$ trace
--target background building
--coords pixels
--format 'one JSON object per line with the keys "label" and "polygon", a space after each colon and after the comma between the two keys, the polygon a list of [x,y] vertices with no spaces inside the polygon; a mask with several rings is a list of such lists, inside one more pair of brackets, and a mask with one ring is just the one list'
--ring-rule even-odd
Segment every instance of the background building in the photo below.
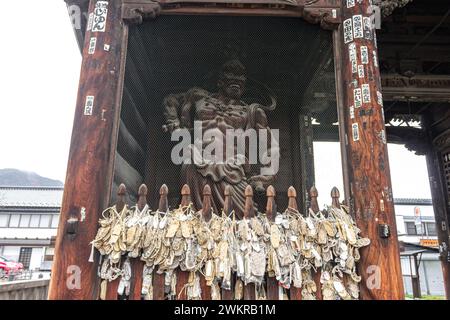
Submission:
{"label": "background building", "polygon": [[[438,241],[434,213],[431,199],[411,199],[399,198],[395,200],[395,209],[397,226],[399,237],[401,244],[401,261],[404,284],[406,294],[413,295],[413,279],[416,275],[415,264],[418,264],[418,281],[420,284],[420,292],[424,295],[434,295],[445,296],[441,263],[439,259]],[[416,255],[416,260],[413,259]]]}
{"label": "background building", "polygon": [[32,270],[50,270],[53,253],[51,242],[56,235],[62,197],[63,187],[36,187],[32,186],[22,187],[13,186],[15,187],[0,187],[0,255],[5,257],[23,263],[25,269]]}

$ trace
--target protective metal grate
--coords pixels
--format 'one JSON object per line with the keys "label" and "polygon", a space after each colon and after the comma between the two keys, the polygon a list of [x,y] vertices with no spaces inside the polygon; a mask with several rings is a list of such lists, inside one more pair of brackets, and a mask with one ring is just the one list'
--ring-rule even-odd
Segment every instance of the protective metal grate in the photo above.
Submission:
{"label": "protective metal grate", "polygon": [[237,58],[245,65],[250,82],[243,100],[250,104],[254,102],[267,103],[261,95],[261,86],[256,83],[263,83],[275,93],[278,103],[276,110],[267,113],[270,128],[279,128],[281,149],[280,166],[275,188],[280,191],[276,200],[282,208],[287,205],[287,189],[292,184],[303,196],[303,207],[307,196],[307,192],[314,183],[313,141],[338,141],[338,136],[332,39],[331,33],[298,19],[265,17],[196,16],[162,16],[155,20],[130,27],[129,40],[120,127],[117,149],[113,196],[113,201],[118,185],[123,182],[127,185],[131,203],[135,200],[139,185],[145,182],[149,188],[149,204],[153,207],[157,205],[159,188],[162,184],[167,184],[175,198],[168,199],[171,206],[176,206],[181,185],[190,181],[181,181],[180,166],[174,165],[170,158],[171,150],[175,143],[170,141],[170,134],[163,132],[162,127],[165,123],[162,101],[167,94],[183,92],[193,87],[199,87],[212,92],[216,90],[217,76],[222,64],[231,58]]}

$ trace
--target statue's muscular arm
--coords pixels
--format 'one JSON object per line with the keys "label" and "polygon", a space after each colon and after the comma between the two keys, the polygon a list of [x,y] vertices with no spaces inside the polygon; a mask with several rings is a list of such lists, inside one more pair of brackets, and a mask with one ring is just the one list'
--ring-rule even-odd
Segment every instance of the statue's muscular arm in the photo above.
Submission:
{"label": "statue's muscular arm", "polygon": [[163,101],[163,105],[165,110],[164,114],[166,119],[166,123],[163,127],[163,130],[166,131],[172,132],[172,131],[181,127],[191,127],[191,110],[193,105],[199,100],[209,94],[208,92],[202,89],[198,88],[191,88],[187,92],[176,94],[171,94],[165,97]]}

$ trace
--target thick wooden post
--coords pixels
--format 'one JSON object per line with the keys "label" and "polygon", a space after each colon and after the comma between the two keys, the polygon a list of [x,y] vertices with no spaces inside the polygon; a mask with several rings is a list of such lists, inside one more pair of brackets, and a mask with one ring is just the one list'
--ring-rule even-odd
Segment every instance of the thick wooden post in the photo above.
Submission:
{"label": "thick wooden post", "polygon": [[[118,119],[120,114],[121,88],[124,67],[125,45],[127,37],[127,28],[122,25],[120,1],[99,1],[91,0],[89,8],[92,23],[86,32],[76,109],[64,192],[54,258],[49,294],[49,299],[96,299],[98,294],[97,256],[94,263],[87,262],[90,255],[90,242],[96,235],[99,215],[109,202],[114,162],[114,151],[117,137]],[[69,220],[76,224],[76,228],[70,227]]]}
{"label": "thick wooden post", "polygon": [[450,301],[450,241],[449,224],[447,219],[448,205],[446,204],[444,192],[444,185],[441,180],[446,178],[442,172],[441,165],[438,157],[439,155],[434,149],[427,154],[426,158],[427,164],[433,205],[433,209],[435,217],[436,228],[437,232],[440,250],[440,258],[446,295],[446,299]]}
{"label": "thick wooden post", "polygon": [[432,133],[431,118],[423,116],[422,119],[423,126],[428,134],[429,143],[429,147],[427,151],[426,157],[430,186],[437,233],[439,243],[441,264],[446,295],[446,299],[450,301],[450,249],[449,216],[450,206],[448,200],[448,187],[446,181],[446,176],[443,162],[447,157],[442,156],[450,153],[450,146],[447,137],[450,136],[450,131],[444,133],[434,141]]}
{"label": "thick wooden post", "polygon": [[390,175],[381,87],[381,81],[378,63],[375,31],[372,26],[369,0],[358,1],[342,0],[343,23],[335,35],[335,45],[339,46],[337,61],[341,86],[343,93],[342,103],[339,107],[344,108],[343,117],[339,119],[341,126],[345,126],[345,138],[348,163],[344,165],[348,171],[350,186],[350,206],[358,226],[362,231],[362,235],[371,239],[371,245],[362,249],[359,270],[362,277],[361,286],[361,299],[403,299],[404,295],[399,253],[399,248]]}

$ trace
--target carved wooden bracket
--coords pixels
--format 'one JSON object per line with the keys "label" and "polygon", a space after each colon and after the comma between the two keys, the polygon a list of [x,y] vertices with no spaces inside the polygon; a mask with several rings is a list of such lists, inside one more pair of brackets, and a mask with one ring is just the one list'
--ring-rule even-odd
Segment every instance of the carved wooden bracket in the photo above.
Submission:
{"label": "carved wooden bracket", "polygon": [[145,18],[150,18],[154,19],[161,11],[161,7],[160,3],[155,1],[135,0],[123,0],[122,7],[122,18],[126,23],[131,24],[141,24]]}
{"label": "carved wooden bracket", "polygon": [[440,151],[443,152],[449,149],[450,149],[450,129],[449,129],[438,135],[433,141],[434,146]]}
{"label": "carved wooden bracket", "polygon": [[[167,10],[167,13],[183,13],[183,10],[188,10],[191,15],[194,11],[191,8],[198,8],[205,15],[204,9],[209,8],[212,15],[216,11],[224,13],[223,9],[236,10],[236,14],[243,13],[239,10],[245,10],[245,12],[255,11],[256,12],[260,9],[278,10],[281,16],[283,15],[282,10],[290,10],[288,16],[292,16],[292,12],[297,12],[298,17],[302,17],[308,22],[321,25],[321,27],[328,30],[337,28],[341,21],[340,2],[336,0],[243,0],[239,1],[233,0],[122,0],[122,18],[126,23],[133,24],[141,24],[145,18],[154,18],[163,11]],[[233,14],[231,11],[227,13]]]}
{"label": "carved wooden bracket", "polygon": [[317,24],[319,23],[322,28],[328,30],[336,29],[341,22],[341,16],[340,9],[336,8],[310,8],[306,7],[303,11],[303,18],[307,21],[311,23]]}

